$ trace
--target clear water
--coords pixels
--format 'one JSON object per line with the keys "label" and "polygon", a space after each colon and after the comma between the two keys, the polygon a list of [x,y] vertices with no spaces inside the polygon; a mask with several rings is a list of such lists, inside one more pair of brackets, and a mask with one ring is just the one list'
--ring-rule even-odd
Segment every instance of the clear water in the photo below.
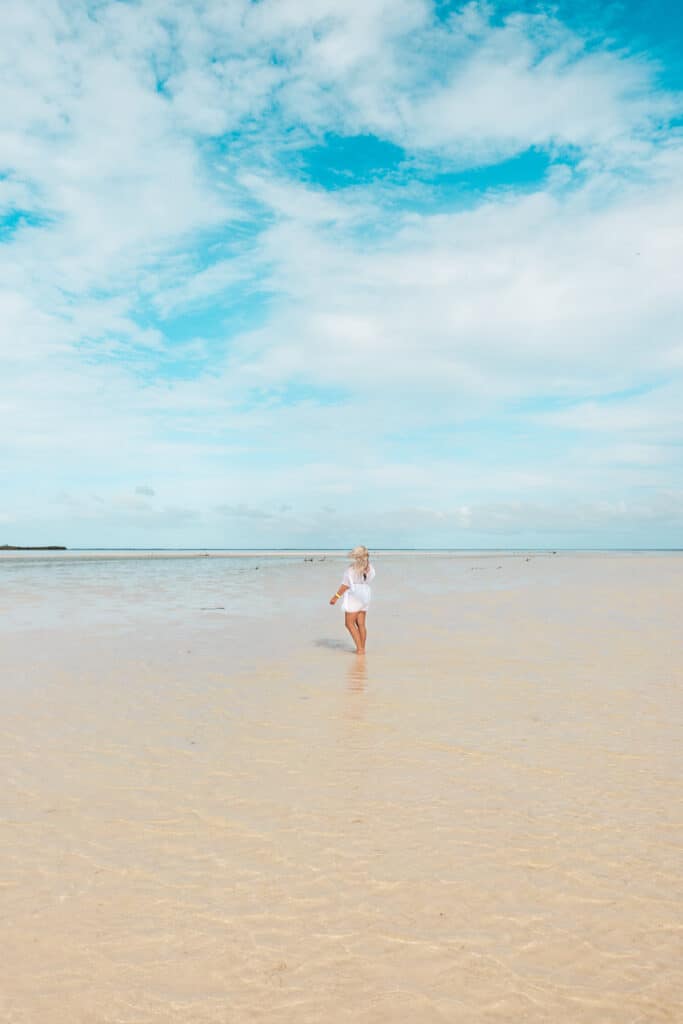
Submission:
{"label": "clear water", "polygon": [[86,555],[11,558],[5,556],[0,561],[0,601],[2,609],[1,628],[49,628],[65,624],[140,623],[150,619],[164,619],[171,623],[202,612],[221,611],[236,615],[267,614],[277,597],[278,586],[291,571],[293,562],[301,563],[302,558],[224,557],[152,558],[141,555],[124,558]]}
{"label": "clear water", "polygon": [[[325,611],[328,598],[340,581],[346,558],[344,551],[307,555],[303,552],[271,553],[70,551],[54,553],[0,553],[0,633],[10,630],[55,628],[101,624],[125,628],[138,627],[154,620],[173,626],[218,618],[258,620],[269,628],[275,618],[289,617],[301,623]],[[561,579],[577,555],[567,553],[434,551],[430,552],[378,552],[374,560],[379,574],[373,587],[380,600],[372,606],[396,615],[419,599],[440,595],[532,585],[542,564],[547,579]],[[612,553],[619,560],[625,553]]]}

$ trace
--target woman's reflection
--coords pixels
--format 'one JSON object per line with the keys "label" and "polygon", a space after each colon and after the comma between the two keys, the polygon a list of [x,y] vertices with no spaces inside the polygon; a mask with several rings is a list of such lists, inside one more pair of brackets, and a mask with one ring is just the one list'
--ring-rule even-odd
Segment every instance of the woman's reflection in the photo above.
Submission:
{"label": "woman's reflection", "polygon": [[347,674],[347,691],[349,696],[347,713],[349,717],[356,720],[362,718],[365,702],[362,696],[366,693],[367,673],[367,658],[354,657],[351,661]]}

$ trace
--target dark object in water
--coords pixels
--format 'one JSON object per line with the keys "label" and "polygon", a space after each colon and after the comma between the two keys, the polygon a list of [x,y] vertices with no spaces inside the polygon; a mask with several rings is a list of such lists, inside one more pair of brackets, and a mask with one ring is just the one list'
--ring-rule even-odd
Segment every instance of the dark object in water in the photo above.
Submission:
{"label": "dark object in water", "polygon": [[53,545],[47,546],[18,546],[5,544],[0,546],[0,550],[5,551],[49,551],[56,550],[63,551],[67,550],[66,546]]}

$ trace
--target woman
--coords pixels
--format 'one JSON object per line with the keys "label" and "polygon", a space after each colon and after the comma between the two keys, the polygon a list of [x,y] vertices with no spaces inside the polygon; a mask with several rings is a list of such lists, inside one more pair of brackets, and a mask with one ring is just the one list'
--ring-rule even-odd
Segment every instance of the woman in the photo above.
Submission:
{"label": "woman", "polygon": [[366,614],[371,597],[370,582],[375,578],[375,571],[369,560],[369,554],[367,548],[361,545],[356,547],[350,552],[351,564],[345,571],[342,583],[330,600],[330,604],[334,606],[341,597],[345,615],[345,624],[354,642],[357,654],[364,654],[366,645]]}

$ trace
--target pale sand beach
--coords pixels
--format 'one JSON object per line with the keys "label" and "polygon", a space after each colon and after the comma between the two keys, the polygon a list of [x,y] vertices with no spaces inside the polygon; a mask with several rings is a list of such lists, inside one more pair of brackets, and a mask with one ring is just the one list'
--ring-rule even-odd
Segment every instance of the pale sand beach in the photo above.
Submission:
{"label": "pale sand beach", "polygon": [[681,639],[682,555],[377,555],[366,659],[351,654],[340,611],[327,606],[345,562],[332,554],[270,558],[256,552],[244,559],[157,559],[0,558],[0,682],[3,782],[0,799],[0,1020],[5,1024],[236,1024],[251,1022],[630,1024],[683,1021],[683,664]]}

